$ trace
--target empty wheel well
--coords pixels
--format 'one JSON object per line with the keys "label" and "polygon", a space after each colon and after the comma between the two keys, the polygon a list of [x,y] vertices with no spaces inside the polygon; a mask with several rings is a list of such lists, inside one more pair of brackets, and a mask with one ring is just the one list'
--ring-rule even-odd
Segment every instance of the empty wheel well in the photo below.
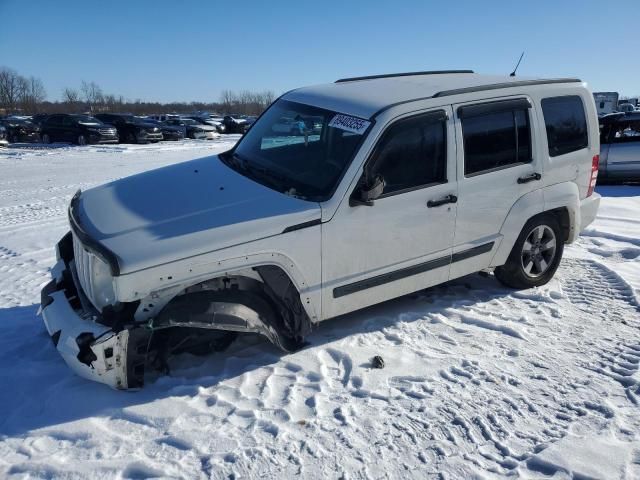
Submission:
{"label": "empty wheel well", "polygon": [[259,330],[274,343],[288,351],[294,350],[311,329],[311,321],[301,302],[299,291],[286,273],[279,266],[265,265],[235,272],[231,272],[227,275],[210,279],[188,287],[168,302],[153,320],[154,327],[162,328],[171,325],[192,325],[199,323],[201,328],[213,328],[238,332]]}

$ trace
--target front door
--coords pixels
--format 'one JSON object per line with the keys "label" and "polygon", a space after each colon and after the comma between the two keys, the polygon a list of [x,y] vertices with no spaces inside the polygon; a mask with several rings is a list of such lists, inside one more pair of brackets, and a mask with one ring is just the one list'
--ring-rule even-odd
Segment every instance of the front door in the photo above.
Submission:
{"label": "front door", "polygon": [[542,173],[540,156],[536,150],[531,125],[536,124],[535,112],[528,98],[511,98],[497,101],[468,103],[454,106],[458,147],[458,186],[459,196],[450,279],[487,268],[500,241],[500,231],[509,211],[520,197],[541,186]]}
{"label": "front door", "polygon": [[353,205],[349,198],[344,199],[333,218],[322,226],[323,318],[329,318],[447,281],[456,213],[457,188],[455,167],[456,155],[450,108],[435,110],[396,119],[384,132],[367,163],[361,182],[366,183],[379,176],[385,181],[384,193],[370,205]]}

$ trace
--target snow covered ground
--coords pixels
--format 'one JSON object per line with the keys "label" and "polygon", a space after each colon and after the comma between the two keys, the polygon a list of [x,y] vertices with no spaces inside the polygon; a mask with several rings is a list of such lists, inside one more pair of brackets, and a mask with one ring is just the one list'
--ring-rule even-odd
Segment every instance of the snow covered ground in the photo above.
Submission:
{"label": "snow covered ground", "polygon": [[[640,307],[640,187],[599,187],[604,198],[598,220],[566,253],[555,280],[543,288],[517,292],[502,287],[490,276],[476,275],[324,323],[309,338],[309,347],[287,356],[257,337],[242,338],[227,351],[204,358],[183,356],[170,376],[152,379],[141,392],[117,392],[74,376],[55,351],[37,314],[40,287],[48,281],[48,269],[54,262],[53,244],[67,231],[66,207],[74,191],[147,169],[210,154],[229,148],[238,137],[230,136],[214,141],[190,141],[143,146],[16,148],[0,150],[0,477],[24,478],[245,478],[249,477],[368,478],[640,478]],[[372,370],[370,358],[382,354],[387,367]]]}

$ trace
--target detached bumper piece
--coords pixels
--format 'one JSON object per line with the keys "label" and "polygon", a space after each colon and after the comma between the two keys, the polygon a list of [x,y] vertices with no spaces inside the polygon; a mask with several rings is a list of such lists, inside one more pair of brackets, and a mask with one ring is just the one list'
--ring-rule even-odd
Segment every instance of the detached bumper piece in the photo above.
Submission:
{"label": "detached bumper piece", "polygon": [[106,384],[116,389],[142,388],[149,333],[144,327],[116,330],[111,327],[99,323],[102,318],[97,312],[83,308],[82,293],[77,291],[73,281],[70,267],[61,258],[52,269],[53,280],[42,289],[41,296],[41,313],[48,332],[54,345],[69,367],[76,373],[84,378]]}

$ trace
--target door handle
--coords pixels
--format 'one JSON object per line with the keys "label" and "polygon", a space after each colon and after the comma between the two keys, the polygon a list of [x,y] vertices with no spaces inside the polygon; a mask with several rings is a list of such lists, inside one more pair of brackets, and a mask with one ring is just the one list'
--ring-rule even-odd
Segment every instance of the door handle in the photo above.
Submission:
{"label": "door handle", "polygon": [[522,184],[527,183],[533,181],[537,181],[541,179],[541,174],[537,173],[533,173],[524,177],[520,177],[516,180],[518,184]]}
{"label": "door handle", "polygon": [[451,203],[456,203],[458,199],[457,196],[451,194],[437,200],[429,200],[427,203],[427,207],[430,208],[436,207]]}

